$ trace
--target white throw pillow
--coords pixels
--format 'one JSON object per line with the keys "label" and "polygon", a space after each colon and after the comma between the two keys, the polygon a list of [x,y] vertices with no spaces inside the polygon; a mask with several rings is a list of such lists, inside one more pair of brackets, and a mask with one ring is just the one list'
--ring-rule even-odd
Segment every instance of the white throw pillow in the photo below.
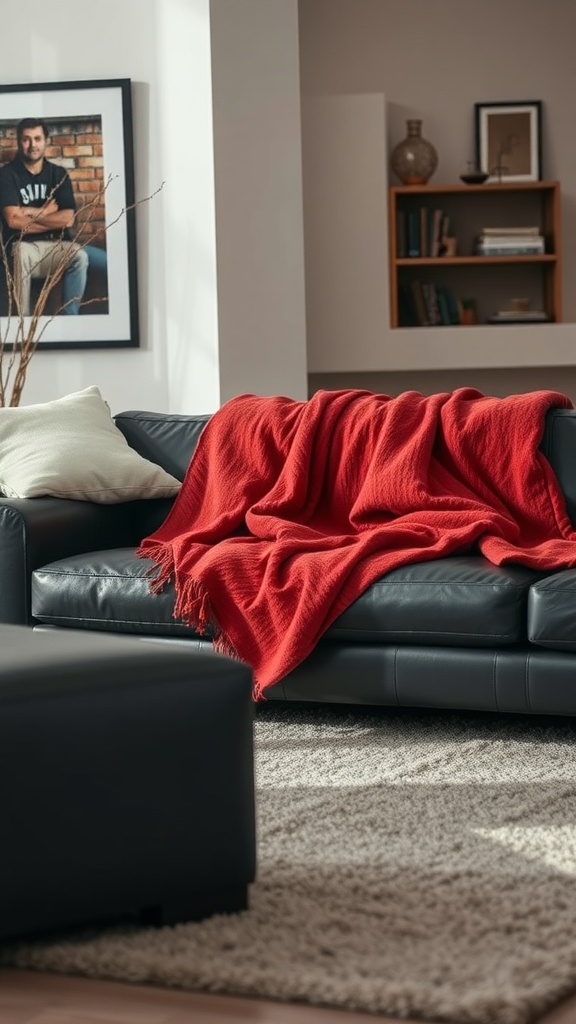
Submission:
{"label": "white throw pillow", "polygon": [[0,408],[0,493],[6,496],[27,498],[51,496],[104,503],[115,503],[143,498],[174,496],[181,486],[179,481],[160,467],[141,456],[129,446],[124,436],[114,423],[108,406],[95,385],[48,403],[12,408]]}

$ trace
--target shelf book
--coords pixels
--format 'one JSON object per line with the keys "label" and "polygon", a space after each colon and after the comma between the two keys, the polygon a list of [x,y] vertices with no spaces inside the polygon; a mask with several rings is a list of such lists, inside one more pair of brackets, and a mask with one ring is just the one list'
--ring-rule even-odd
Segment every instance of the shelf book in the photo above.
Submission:
{"label": "shelf book", "polygon": [[400,284],[399,305],[399,326],[454,326],[461,322],[460,310],[456,297],[450,288],[432,283],[414,279],[408,284],[404,283]]}
{"label": "shelf book", "polygon": [[448,234],[449,226],[449,219],[441,209],[430,210],[424,205],[406,212],[402,209],[397,210],[396,221],[396,251],[398,258],[419,258],[438,257],[441,252],[443,238]]}

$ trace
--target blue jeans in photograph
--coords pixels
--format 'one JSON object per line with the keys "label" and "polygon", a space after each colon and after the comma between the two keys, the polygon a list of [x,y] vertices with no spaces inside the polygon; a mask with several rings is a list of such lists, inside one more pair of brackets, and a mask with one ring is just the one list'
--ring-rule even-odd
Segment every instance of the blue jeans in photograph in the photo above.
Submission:
{"label": "blue jeans in photograph", "polygon": [[63,315],[79,315],[81,301],[85,291],[89,269],[106,274],[107,270],[107,254],[105,250],[97,246],[87,245],[77,250],[62,279]]}
{"label": "blue jeans in photograph", "polygon": [[107,269],[107,255],[105,250],[97,246],[87,245],[83,247],[74,242],[63,240],[47,240],[33,241],[21,240],[14,246],[14,274],[21,315],[28,316],[32,313],[31,285],[33,280],[44,278],[57,272],[65,259],[66,269],[62,277],[62,304],[58,312],[64,315],[78,315],[86,287],[89,269],[106,273]]}

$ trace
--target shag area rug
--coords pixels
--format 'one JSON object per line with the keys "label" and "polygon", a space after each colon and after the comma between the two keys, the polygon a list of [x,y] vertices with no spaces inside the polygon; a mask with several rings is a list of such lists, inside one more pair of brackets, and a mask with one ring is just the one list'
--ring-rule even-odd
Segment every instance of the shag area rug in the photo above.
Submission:
{"label": "shag area rug", "polygon": [[259,869],[247,912],[159,930],[128,924],[2,948],[1,965],[191,989],[304,1002],[426,1020],[488,1024],[524,1024],[576,988],[576,724],[572,720],[383,709],[322,708],[312,705],[270,705],[256,708]]}

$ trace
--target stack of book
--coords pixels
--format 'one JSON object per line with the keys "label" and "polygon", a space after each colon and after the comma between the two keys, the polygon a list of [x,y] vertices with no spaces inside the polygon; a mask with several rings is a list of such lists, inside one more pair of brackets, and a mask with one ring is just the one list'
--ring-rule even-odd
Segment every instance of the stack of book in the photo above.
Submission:
{"label": "stack of book", "polygon": [[549,322],[551,319],[545,311],[541,310],[502,310],[487,319],[487,323],[492,324],[523,324]]}
{"label": "stack of book", "polygon": [[475,249],[475,254],[484,256],[507,255],[536,255],[545,253],[545,239],[538,227],[530,226],[526,227],[506,227],[484,228],[476,240]]}

